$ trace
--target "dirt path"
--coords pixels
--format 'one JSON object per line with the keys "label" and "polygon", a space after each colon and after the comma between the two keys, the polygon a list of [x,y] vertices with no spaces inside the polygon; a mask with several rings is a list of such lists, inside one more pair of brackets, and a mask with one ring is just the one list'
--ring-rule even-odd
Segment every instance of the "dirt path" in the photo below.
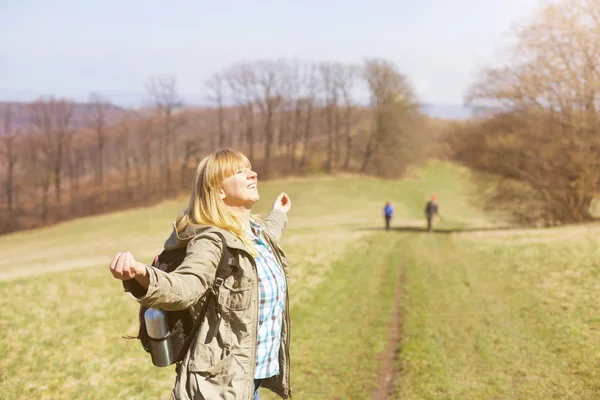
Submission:
{"label": "dirt path", "polygon": [[388,341],[385,349],[378,357],[380,365],[373,391],[371,394],[371,400],[386,400],[392,397],[395,387],[395,381],[398,370],[396,363],[399,356],[399,346],[402,336],[402,314],[400,306],[402,295],[402,284],[404,280],[404,272],[402,269],[396,287],[392,315],[388,329]]}

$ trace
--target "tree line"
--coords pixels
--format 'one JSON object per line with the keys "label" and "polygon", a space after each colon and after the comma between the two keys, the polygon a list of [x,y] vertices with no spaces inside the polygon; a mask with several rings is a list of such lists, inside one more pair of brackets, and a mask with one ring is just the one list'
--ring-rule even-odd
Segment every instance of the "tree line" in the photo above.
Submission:
{"label": "tree line", "polygon": [[203,156],[221,147],[235,147],[247,153],[262,179],[314,173],[355,172],[387,177],[400,177],[407,166],[437,152],[472,169],[477,188],[477,203],[488,210],[523,225],[554,225],[583,222],[594,219],[594,202],[600,191],[600,0],[563,0],[542,5],[534,19],[516,29],[516,41],[509,62],[496,67],[482,69],[468,89],[464,102],[479,111],[475,119],[453,122],[433,121],[424,116],[409,79],[391,61],[370,58],[359,64],[286,60],[260,60],[234,64],[214,73],[203,85],[211,106],[191,108],[183,103],[174,76],[156,76],[146,83],[148,107],[137,109],[120,109],[94,93],[85,105],[57,97],[44,97],[27,104],[0,106],[0,232],[43,225],[70,218],[155,202],[188,190],[193,168]]}
{"label": "tree line", "polygon": [[306,62],[280,59],[237,63],[214,73],[204,84],[210,107],[187,107],[180,96],[175,78],[168,75],[149,78],[146,87],[148,107],[134,109],[122,109],[111,104],[99,94],[91,94],[88,102],[84,104],[57,97],[43,97],[26,104],[6,104],[0,108],[0,163],[3,178],[0,193],[2,232],[43,225],[70,218],[155,202],[188,190],[195,165],[205,155],[223,146],[239,148],[247,154],[263,179],[320,172],[348,171],[389,177],[400,176],[406,166],[422,157],[426,117],[421,113],[418,100],[408,78],[391,61],[369,58],[359,65],[325,62]]}

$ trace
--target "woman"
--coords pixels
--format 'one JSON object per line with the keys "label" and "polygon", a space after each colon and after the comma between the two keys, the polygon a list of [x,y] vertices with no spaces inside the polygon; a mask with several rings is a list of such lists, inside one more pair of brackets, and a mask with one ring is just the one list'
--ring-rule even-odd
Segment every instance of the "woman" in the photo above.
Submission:
{"label": "woman", "polygon": [[238,151],[225,149],[208,156],[199,163],[195,175],[189,206],[177,219],[172,233],[165,243],[165,249],[187,247],[186,260],[173,272],[168,274],[156,268],[137,262],[130,253],[118,253],[111,262],[110,269],[115,278],[123,281],[123,285],[143,306],[172,310],[181,310],[190,307],[196,316],[201,311],[194,308],[207,289],[212,286],[222,250],[218,232],[225,236],[229,250],[238,260],[239,268],[222,284],[218,299],[219,317],[213,308],[208,309],[197,335],[184,359],[176,365],[177,376],[171,399],[258,399],[258,386],[270,389],[285,399],[291,395],[289,361],[290,321],[287,284],[288,272],[287,259],[278,242],[286,225],[291,202],[287,194],[282,193],[277,197],[272,210],[262,222],[251,215],[251,208],[259,199],[257,176],[246,157]]}

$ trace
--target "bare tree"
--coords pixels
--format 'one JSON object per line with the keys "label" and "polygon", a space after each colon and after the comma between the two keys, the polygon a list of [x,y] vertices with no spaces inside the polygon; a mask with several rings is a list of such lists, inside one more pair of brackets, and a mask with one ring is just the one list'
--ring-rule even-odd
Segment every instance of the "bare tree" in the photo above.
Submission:
{"label": "bare tree", "polygon": [[66,175],[68,177],[69,189],[69,207],[71,213],[76,213],[78,201],[80,185],[80,180],[82,173],[84,160],[83,159],[83,153],[82,149],[84,145],[81,135],[75,134],[76,130],[73,130],[73,135],[70,139],[66,141],[64,155],[65,153]]}
{"label": "bare tree", "polygon": [[42,133],[46,144],[43,148],[48,169],[52,171],[54,182],[54,187],[57,205],[61,203],[61,193],[62,167],[64,160],[66,147],[73,137],[74,130],[71,124],[74,108],[73,102],[63,99],[57,99],[52,96],[46,99],[42,98],[30,104],[30,119],[37,130]]}
{"label": "bare tree", "polygon": [[335,155],[339,154],[337,145],[339,143],[336,124],[338,113],[338,107],[339,95],[337,81],[337,75],[340,69],[340,65],[331,63],[322,63],[319,68],[320,72],[324,99],[325,101],[324,107],[325,119],[325,123],[327,135],[327,154],[325,164],[325,171],[331,172],[334,162]]}
{"label": "bare tree", "polygon": [[205,82],[205,85],[209,93],[209,100],[215,104],[217,111],[217,144],[218,148],[222,148],[226,146],[225,117],[225,112],[224,107],[226,83],[225,80],[221,74],[215,73],[210,79]]}
{"label": "bare tree", "polygon": [[118,169],[122,179],[124,191],[129,200],[132,196],[131,179],[131,173],[134,166],[134,157],[131,150],[131,127],[129,123],[126,119],[122,119],[121,124],[119,124],[118,134],[115,141],[115,147],[114,151],[117,158]]}
{"label": "bare tree", "polygon": [[287,96],[289,105],[289,122],[288,124],[290,131],[289,139],[287,145],[287,157],[289,161],[290,171],[295,172],[297,168],[297,146],[300,140],[301,134],[303,114],[303,89],[306,85],[307,77],[307,70],[308,64],[295,61],[290,66],[290,73],[289,77],[290,81],[289,87],[289,92]]}
{"label": "bare tree", "polygon": [[284,95],[287,82],[283,79],[287,66],[283,60],[277,61],[259,61],[254,66],[254,100],[258,107],[263,121],[264,145],[264,152],[263,169],[262,174],[265,179],[268,179],[272,144],[273,144],[274,124],[274,118],[276,113],[283,104],[285,99]]}
{"label": "bare tree", "polygon": [[153,127],[155,123],[154,118],[138,115],[131,116],[130,126],[134,132],[132,141],[133,157],[133,161],[135,164],[136,171],[143,171],[143,173],[138,173],[138,187],[143,187],[145,191],[145,197],[148,198],[152,191],[152,170],[155,165],[153,161],[157,156],[155,150],[153,137],[154,135]]}
{"label": "bare tree", "polygon": [[13,212],[13,202],[15,194],[15,184],[14,180],[15,174],[15,168],[19,160],[18,144],[18,140],[21,130],[14,125],[14,111],[9,103],[2,109],[0,129],[0,155],[3,159],[6,166],[6,180],[4,184],[7,200],[7,207],[9,212]]}
{"label": "bare tree", "polygon": [[52,179],[53,170],[48,167],[48,160],[46,152],[47,141],[43,133],[35,129],[33,129],[22,136],[23,143],[21,156],[23,161],[23,169],[22,173],[23,179],[22,189],[27,197],[32,198],[34,202],[39,202],[34,210],[39,212],[39,218],[43,224],[47,223],[49,218],[49,191]]}
{"label": "bare tree", "polygon": [[158,154],[161,165],[161,171],[163,178],[163,188],[165,192],[169,192],[172,186],[171,169],[171,165],[175,157],[175,152],[177,148],[178,136],[178,128],[180,124],[176,114],[183,104],[182,100],[177,92],[176,81],[173,76],[158,76],[150,79],[147,85],[147,90],[154,106],[157,114],[162,120],[163,130],[159,136],[160,150]]}
{"label": "bare tree", "polygon": [[343,168],[347,170],[350,166],[350,159],[352,151],[353,137],[352,130],[355,122],[356,112],[356,105],[354,100],[353,91],[355,87],[358,69],[355,65],[344,65],[341,69],[337,79],[337,86],[340,93],[341,101],[342,105],[341,116],[345,141],[345,151]]}
{"label": "bare tree", "polygon": [[140,156],[135,147],[139,143],[136,139],[137,132],[136,126],[135,113],[125,113],[120,116],[118,123],[115,124],[114,152],[117,158],[117,166],[120,170],[125,193],[130,199],[134,199],[134,189],[141,189],[143,184],[142,177],[142,168]]}
{"label": "bare tree", "polygon": [[316,105],[318,93],[321,87],[318,72],[317,65],[313,63],[307,65],[307,68],[305,74],[305,83],[300,104],[304,115],[304,123],[302,135],[302,154],[299,167],[301,170],[306,168],[309,162],[310,156],[309,143],[313,129],[314,121],[314,112]]}
{"label": "bare tree", "polygon": [[237,64],[228,69],[225,76],[233,97],[238,106],[241,111],[241,117],[244,121],[245,129],[245,137],[249,150],[249,159],[253,164],[255,161],[255,145],[257,141],[255,131],[256,120],[255,115],[257,111],[256,100],[256,85],[257,80],[255,71],[252,65],[248,64]]}
{"label": "bare tree", "polygon": [[96,151],[94,163],[94,181],[96,185],[102,186],[104,182],[104,172],[106,137],[106,128],[108,121],[108,112],[110,108],[110,104],[97,93],[92,93],[90,96],[89,103],[91,107],[91,116],[87,118],[87,125],[91,126],[94,130],[96,135]]}

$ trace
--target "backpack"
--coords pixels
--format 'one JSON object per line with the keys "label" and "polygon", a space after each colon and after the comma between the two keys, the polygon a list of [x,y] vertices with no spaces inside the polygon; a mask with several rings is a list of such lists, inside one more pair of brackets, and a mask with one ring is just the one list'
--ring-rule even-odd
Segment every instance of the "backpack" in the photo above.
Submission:
{"label": "backpack", "polygon": [[426,207],[425,211],[427,215],[437,214],[438,210],[437,204],[430,201],[429,201],[426,206]]}
{"label": "backpack", "polygon": [[[173,355],[170,365],[183,360],[209,307],[213,306],[213,302],[218,296],[219,290],[225,279],[231,275],[238,266],[237,260],[228,249],[225,237],[221,233],[216,232],[221,239],[223,248],[220,261],[216,273],[214,283],[198,301],[203,304],[198,316],[196,325],[190,308],[177,311],[165,311],[170,332],[163,339],[155,339],[150,337],[147,332],[144,317],[147,307],[140,306],[139,313],[139,328],[137,338],[146,352],[151,353],[151,348],[164,346],[167,339],[171,341],[170,347]],[[174,272],[186,257],[187,248],[181,248],[170,250],[163,250],[154,260],[152,266],[168,273]]]}

